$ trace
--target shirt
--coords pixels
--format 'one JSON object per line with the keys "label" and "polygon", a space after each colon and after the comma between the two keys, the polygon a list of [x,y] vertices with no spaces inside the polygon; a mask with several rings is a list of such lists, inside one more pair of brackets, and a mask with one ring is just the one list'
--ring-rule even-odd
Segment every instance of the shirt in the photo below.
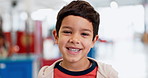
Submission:
{"label": "shirt", "polygon": [[[87,57],[89,58],[87,59],[90,59],[96,62],[98,67],[97,74],[96,78],[118,78],[118,72],[110,65],[106,64],[102,62],[96,61],[95,59]],[[40,70],[38,74],[38,78],[55,78],[54,75],[54,68],[56,63],[63,60],[64,59],[60,59],[58,60],[51,65],[49,66],[43,66]]]}
{"label": "shirt", "polygon": [[87,69],[83,71],[79,71],[75,72],[76,71],[70,71],[64,68],[59,65],[60,63],[61,62],[56,63],[55,67],[54,68],[54,78],[96,78],[96,76],[98,68],[97,63],[94,61],[89,59],[89,60],[91,63],[91,64],[90,68]]}

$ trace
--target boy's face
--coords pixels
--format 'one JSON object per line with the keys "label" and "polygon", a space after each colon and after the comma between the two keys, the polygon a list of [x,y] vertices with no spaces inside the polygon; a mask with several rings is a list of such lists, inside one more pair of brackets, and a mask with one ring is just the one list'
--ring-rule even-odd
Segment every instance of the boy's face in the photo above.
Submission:
{"label": "boy's face", "polygon": [[66,17],[65,17],[62,22],[59,32],[59,34],[57,37],[57,33],[54,29],[53,33],[55,38],[55,43],[58,44],[61,54],[62,52],[63,58],[64,60],[70,62],[76,62],[82,60],[87,59],[87,55],[90,49],[91,48],[95,45],[94,44],[98,38],[98,36],[95,37],[93,41],[92,38],[93,40],[93,28],[92,23],[85,19],[79,16],[76,16],[70,15]]}

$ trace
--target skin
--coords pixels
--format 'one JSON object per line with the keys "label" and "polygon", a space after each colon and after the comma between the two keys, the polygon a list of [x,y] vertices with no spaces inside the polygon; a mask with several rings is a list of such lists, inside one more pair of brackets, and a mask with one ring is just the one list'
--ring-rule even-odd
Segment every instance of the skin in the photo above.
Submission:
{"label": "skin", "polygon": [[79,16],[76,16],[70,15],[66,17],[65,17],[62,22],[60,29],[58,33],[60,34],[57,37],[57,33],[55,29],[53,32],[53,34],[55,39],[55,43],[58,44],[60,51],[61,52],[63,57],[63,62],[62,60],[61,66],[68,70],[73,71],[81,71],[85,70],[89,68],[90,64],[89,60],[87,59],[87,55],[90,50],[90,48],[92,48],[97,40],[98,39],[98,35],[95,36],[94,40],[92,40],[93,38],[93,27],[91,22],[90,22],[86,19]]}

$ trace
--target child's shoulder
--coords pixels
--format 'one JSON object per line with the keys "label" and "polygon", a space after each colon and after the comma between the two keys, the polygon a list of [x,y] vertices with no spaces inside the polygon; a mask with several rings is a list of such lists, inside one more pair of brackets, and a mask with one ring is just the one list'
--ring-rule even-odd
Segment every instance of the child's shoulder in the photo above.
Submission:
{"label": "child's shoulder", "polygon": [[104,63],[104,62],[97,61],[98,66],[100,71],[109,72],[109,71],[113,71],[114,69],[112,66],[112,65]]}
{"label": "child's shoulder", "polygon": [[61,59],[57,61],[52,64],[53,65],[48,66],[44,66],[40,69],[38,74],[38,78],[52,78],[55,64],[60,61],[63,59]]}
{"label": "child's shoulder", "polygon": [[107,64],[100,62],[98,62],[99,72],[102,74],[106,75],[106,77],[114,78],[118,78],[118,73],[112,66],[112,65]]}
{"label": "child's shoulder", "polygon": [[50,72],[53,70],[51,70],[51,66],[44,66],[39,70],[38,77],[39,78],[44,78],[42,77],[46,78],[50,73],[51,76]]}
{"label": "child's shoulder", "polygon": [[112,78],[118,78],[118,73],[112,66],[112,65],[104,63],[105,62],[98,61],[94,59],[90,58],[88,59],[91,59],[97,62],[98,68],[98,74],[102,75],[103,76],[109,78],[107,77]]}
{"label": "child's shoulder", "polygon": [[99,68],[104,69],[104,70],[112,68],[112,65],[105,63],[101,61],[96,60],[96,59],[91,58],[87,58],[90,59],[96,62]]}

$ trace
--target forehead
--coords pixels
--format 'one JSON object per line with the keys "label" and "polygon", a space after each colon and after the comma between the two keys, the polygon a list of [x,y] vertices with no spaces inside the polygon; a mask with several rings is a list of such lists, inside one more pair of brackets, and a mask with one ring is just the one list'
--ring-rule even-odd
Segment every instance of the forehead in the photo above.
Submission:
{"label": "forehead", "polygon": [[79,28],[83,28],[92,30],[93,28],[92,22],[91,22],[84,18],[79,16],[69,15],[70,16],[66,16],[63,20],[61,24],[61,28],[62,28],[64,27],[64,29],[66,25],[66,28],[74,28],[78,29]]}

